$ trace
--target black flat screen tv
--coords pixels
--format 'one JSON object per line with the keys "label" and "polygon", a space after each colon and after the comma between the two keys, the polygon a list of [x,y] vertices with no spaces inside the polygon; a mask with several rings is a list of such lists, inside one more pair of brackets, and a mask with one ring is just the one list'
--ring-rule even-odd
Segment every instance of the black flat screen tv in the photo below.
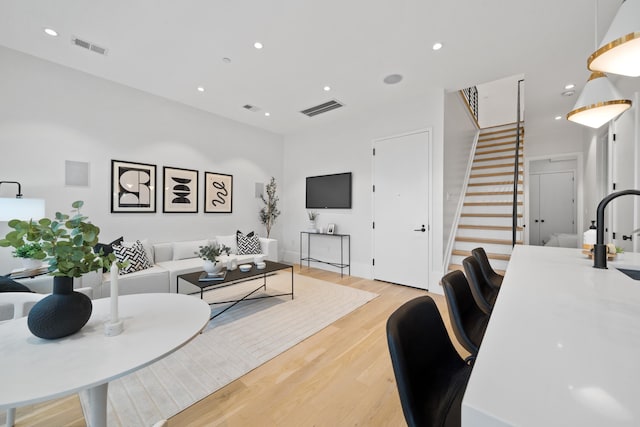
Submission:
{"label": "black flat screen tv", "polygon": [[311,209],[350,209],[352,196],[352,175],[350,171],[347,173],[343,173],[327,175],[306,177],[306,208]]}

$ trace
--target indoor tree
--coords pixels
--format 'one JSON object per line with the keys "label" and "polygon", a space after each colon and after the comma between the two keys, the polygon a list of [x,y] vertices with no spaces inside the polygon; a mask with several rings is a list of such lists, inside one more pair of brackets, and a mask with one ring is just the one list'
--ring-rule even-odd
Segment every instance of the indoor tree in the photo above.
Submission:
{"label": "indoor tree", "polygon": [[267,238],[269,238],[272,227],[280,213],[279,209],[277,207],[277,203],[279,199],[276,194],[277,185],[273,176],[268,184],[266,186],[267,197],[263,193],[261,196],[264,205],[260,212],[260,217],[261,223],[265,225],[266,228]]}

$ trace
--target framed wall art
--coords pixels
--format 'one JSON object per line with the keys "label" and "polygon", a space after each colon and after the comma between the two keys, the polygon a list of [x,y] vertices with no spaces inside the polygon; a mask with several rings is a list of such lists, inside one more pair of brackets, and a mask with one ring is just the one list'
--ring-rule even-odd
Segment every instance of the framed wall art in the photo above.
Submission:
{"label": "framed wall art", "polygon": [[111,213],[156,213],[156,166],[149,164],[128,162],[116,160],[111,160]]}
{"label": "framed wall art", "polygon": [[205,172],[204,193],[204,213],[232,213],[232,198],[233,176],[231,175],[208,172]]}
{"label": "framed wall art", "polygon": [[163,171],[163,212],[168,213],[198,213],[198,170],[184,169],[164,166]]}

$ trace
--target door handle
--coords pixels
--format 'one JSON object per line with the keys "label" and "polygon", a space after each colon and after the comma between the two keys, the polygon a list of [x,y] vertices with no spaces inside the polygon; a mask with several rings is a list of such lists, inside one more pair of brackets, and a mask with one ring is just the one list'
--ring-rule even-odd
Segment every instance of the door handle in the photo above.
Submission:
{"label": "door handle", "polygon": [[534,222],[537,223],[540,221],[537,219],[535,219]]}
{"label": "door handle", "polygon": [[622,235],[622,239],[626,241],[627,240],[632,241],[632,235]]}
{"label": "door handle", "polygon": [[424,223],[421,227],[422,228],[416,229],[412,230],[414,231],[425,232],[426,230]]}
{"label": "door handle", "polygon": [[543,223],[546,221],[543,219],[541,219],[540,222]]}

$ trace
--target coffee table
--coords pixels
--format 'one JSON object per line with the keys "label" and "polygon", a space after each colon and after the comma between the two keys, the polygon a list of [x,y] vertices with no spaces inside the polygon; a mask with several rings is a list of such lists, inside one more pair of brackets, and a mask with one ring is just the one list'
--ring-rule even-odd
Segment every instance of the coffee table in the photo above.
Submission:
{"label": "coffee table", "polygon": [[[212,305],[232,303],[228,307],[209,318],[214,319],[240,302],[267,298],[291,295],[291,299],[294,300],[294,270],[292,265],[269,261],[264,261],[266,265],[265,268],[258,269],[255,264],[251,264],[251,271],[243,272],[238,268],[227,272],[225,278],[221,280],[199,282],[202,271],[184,274],[177,276],[176,292],[179,293],[179,287],[180,279],[184,280],[191,284],[200,288],[200,299],[203,299],[204,292],[243,283],[249,280],[262,276],[263,280],[259,286],[240,298],[235,300],[220,301],[209,303],[210,307]],[[270,294],[252,297],[250,296],[261,289],[266,290],[267,275],[281,270],[291,269],[291,293],[286,293]]]}

